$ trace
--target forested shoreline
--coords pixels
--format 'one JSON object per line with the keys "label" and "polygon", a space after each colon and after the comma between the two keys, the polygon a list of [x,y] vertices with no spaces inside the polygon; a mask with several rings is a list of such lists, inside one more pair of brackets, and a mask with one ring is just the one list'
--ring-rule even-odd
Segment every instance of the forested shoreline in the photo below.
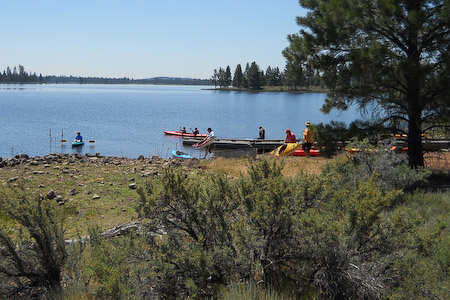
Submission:
{"label": "forested shoreline", "polygon": [[155,84],[178,85],[212,85],[211,81],[207,79],[186,78],[170,77],[157,77],[142,79],[135,79],[126,77],[118,78],[92,77],[63,76],[63,75],[58,76],[52,75],[44,76],[41,74],[37,75],[36,72],[26,72],[24,66],[19,65],[19,67],[15,67],[11,70],[9,66],[7,69],[0,73],[0,83],[9,84]]}

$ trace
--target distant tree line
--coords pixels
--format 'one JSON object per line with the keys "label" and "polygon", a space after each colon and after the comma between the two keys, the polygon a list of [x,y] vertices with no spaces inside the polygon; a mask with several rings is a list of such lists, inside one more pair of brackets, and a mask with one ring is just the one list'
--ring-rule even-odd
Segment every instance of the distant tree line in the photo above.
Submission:
{"label": "distant tree line", "polygon": [[318,72],[309,69],[304,66],[300,66],[292,63],[287,63],[284,70],[282,71],[277,67],[273,68],[269,65],[265,72],[261,70],[256,62],[252,62],[251,64],[247,63],[243,72],[240,63],[236,67],[233,76],[232,76],[230,67],[215,69],[210,80],[212,81],[216,88],[227,88],[231,87],[255,90],[259,90],[263,88],[263,86],[271,87],[282,86],[290,87],[291,89],[296,90],[300,87],[307,88],[313,86],[319,86],[323,87],[322,79]]}
{"label": "distant tree line", "polygon": [[0,83],[43,83],[44,80],[41,74],[38,76],[34,73],[29,73],[25,72],[25,70],[24,66],[19,65],[19,67],[14,67],[12,71],[10,67],[8,65],[7,69],[0,73]]}
{"label": "distant tree line", "polygon": [[24,66],[19,65],[19,67],[14,67],[12,71],[10,67],[0,73],[0,83],[13,83],[26,84],[31,83],[36,84],[150,84],[195,85],[212,85],[211,81],[207,79],[181,78],[173,77],[157,77],[142,79],[131,79],[127,77],[119,78],[89,77],[63,76],[42,76],[42,74],[36,75],[36,73],[26,73]]}

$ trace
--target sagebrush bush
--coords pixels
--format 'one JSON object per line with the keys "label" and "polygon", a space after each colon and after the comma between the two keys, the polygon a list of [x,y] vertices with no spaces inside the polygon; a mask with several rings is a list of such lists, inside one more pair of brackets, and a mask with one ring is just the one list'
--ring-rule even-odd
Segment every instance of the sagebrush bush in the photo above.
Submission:
{"label": "sagebrush bush", "polygon": [[7,228],[5,223],[0,223],[0,275],[2,280],[0,296],[8,297],[20,294],[24,295],[45,293],[49,291],[61,291],[61,274],[67,258],[64,237],[64,215],[57,211],[55,203],[44,199],[42,195],[28,195],[22,185],[17,189],[13,189],[8,193],[0,192],[0,209],[8,218],[12,225]]}

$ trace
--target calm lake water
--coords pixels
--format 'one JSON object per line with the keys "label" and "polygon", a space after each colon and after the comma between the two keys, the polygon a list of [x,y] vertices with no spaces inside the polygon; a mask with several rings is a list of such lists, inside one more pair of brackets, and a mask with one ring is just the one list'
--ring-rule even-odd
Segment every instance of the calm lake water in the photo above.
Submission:
{"label": "calm lake water", "polygon": [[[204,89],[212,87],[191,86],[117,85],[0,85],[0,127],[2,131],[0,141],[0,157],[10,157],[24,152],[30,156],[42,156],[51,152],[74,153],[70,143],[76,134],[77,129],[81,131],[84,140],[96,140],[93,144],[86,143],[78,153],[99,153],[106,156],[121,156],[135,158],[141,155],[148,157],[154,154],[170,158],[172,149],[183,150],[199,158],[199,151],[192,148],[183,148],[181,138],[165,136],[163,130],[178,130],[181,125],[188,129],[196,127],[203,133],[211,126],[218,138],[257,138],[259,125],[266,128],[266,139],[281,139],[285,137],[284,130],[289,127],[297,136],[301,135],[305,121],[328,123],[332,120],[348,123],[361,117],[354,109],[342,113],[335,111],[325,115],[319,111],[327,94],[310,93],[304,94],[276,93],[224,92]],[[68,143],[59,143],[62,138],[66,139]]]}

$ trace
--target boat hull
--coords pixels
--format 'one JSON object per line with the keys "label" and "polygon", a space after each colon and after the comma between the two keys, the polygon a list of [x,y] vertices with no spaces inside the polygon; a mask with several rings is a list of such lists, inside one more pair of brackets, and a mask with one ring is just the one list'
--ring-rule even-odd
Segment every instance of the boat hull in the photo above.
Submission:
{"label": "boat hull", "polygon": [[[293,155],[296,156],[306,156],[306,152],[302,149],[298,149],[294,151]],[[320,151],[315,149],[311,149],[309,153],[310,156],[320,156]]]}
{"label": "boat hull", "polygon": [[293,154],[297,148],[301,146],[301,143],[287,143],[280,146],[271,152],[270,153],[271,155],[278,156],[287,156]]}
{"label": "boat hull", "polygon": [[84,142],[72,142],[72,147],[79,147],[84,145]]}
{"label": "boat hull", "polygon": [[179,136],[186,137],[203,137],[203,138],[207,137],[207,134],[198,134],[196,135],[192,133],[184,133],[177,131],[165,131],[163,132],[167,135]]}
{"label": "boat hull", "polygon": [[188,154],[184,152],[180,151],[172,150],[172,154],[174,158],[187,159],[191,158],[192,157]]}

